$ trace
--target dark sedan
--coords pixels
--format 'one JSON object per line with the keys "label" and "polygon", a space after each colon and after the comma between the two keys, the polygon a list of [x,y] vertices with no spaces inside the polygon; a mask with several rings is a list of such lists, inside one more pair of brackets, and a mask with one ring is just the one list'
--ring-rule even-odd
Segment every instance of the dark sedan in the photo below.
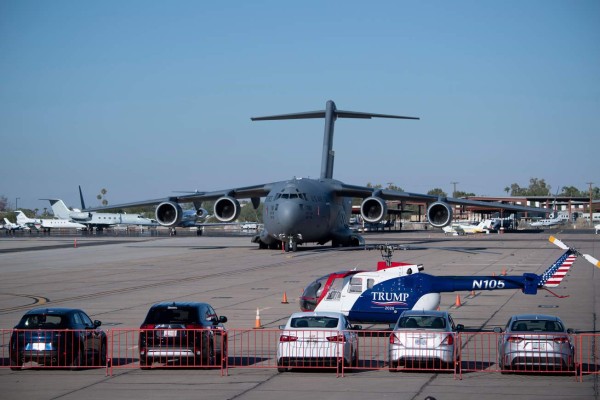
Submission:
{"label": "dark sedan", "polygon": [[10,342],[10,357],[11,369],[18,370],[27,362],[33,362],[39,365],[55,367],[106,366],[107,340],[106,333],[99,329],[101,322],[97,320],[93,320],[83,311],[78,309],[62,308],[37,308],[27,312],[13,330]]}

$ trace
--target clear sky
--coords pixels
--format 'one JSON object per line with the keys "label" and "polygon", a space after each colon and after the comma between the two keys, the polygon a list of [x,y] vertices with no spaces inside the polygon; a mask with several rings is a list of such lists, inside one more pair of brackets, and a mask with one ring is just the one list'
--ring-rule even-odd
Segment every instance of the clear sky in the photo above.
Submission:
{"label": "clear sky", "polygon": [[439,187],[450,194],[456,181],[457,189],[482,195],[504,195],[503,188],[513,183],[527,188],[530,178],[544,179],[555,190],[568,185],[587,190],[587,181],[600,185],[600,0],[538,1],[311,1],[64,1],[0,0],[0,140],[2,159],[0,194],[24,208],[49,207],[41,198],[56,197],[78,207],[77,185],[82,186],[89,205],[99,204],[95,197],[102,187],[108,189],[107,200],[112,204],[163,197],[179,190],[215,190],[319,175],[323,135],[323,119],[251,122],[250,117],[324,109],[326,100],[335,100],[338,109],[421,117],[421,121],[339,119],[336,124],[334,177],[348,184],[394,184],[408,191],[421,193]]}

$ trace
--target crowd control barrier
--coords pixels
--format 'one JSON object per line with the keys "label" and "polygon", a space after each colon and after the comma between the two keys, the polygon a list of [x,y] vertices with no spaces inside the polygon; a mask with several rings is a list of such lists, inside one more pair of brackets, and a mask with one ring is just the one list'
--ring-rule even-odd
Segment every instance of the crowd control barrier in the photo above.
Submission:
{"label": "crowd control barrier", "polygon": [[[518,354],[509,354],[503,346],[509,335],[505,333],[487,332],[475,332],[443,333],[446,354],[419,348],[431,333],[416,334],[408,340],[390,331],[361,330],[344,332],[308,330],[292,335],[281,329],[151,329],[109,329],[103,333],[93,330],[0,330],[0,368],[19,370],[25,368],[48,369],[104,368],[107,375],[112,375],[116,370],[129,369],[147,370],[185,368],[219,370],[222,375],[227,375],[230,369],[276,369],[281,372],[293,369],[327,369],[342,377],[350,371],[371,370],[387,370],[393,373],[420,371],[453,374],[458,380],[466,373],[530,373],[575,376],[580,380],[586,375],[600,375],[600,334],[590,333],[569,335],[569,340],[548,334],[547,344],[528,345],[527,335],[513,334],[509,340],[521,346]],[[556,349],[573,346],[572,360]],[[529,337],[545,335],[528,333]]]}

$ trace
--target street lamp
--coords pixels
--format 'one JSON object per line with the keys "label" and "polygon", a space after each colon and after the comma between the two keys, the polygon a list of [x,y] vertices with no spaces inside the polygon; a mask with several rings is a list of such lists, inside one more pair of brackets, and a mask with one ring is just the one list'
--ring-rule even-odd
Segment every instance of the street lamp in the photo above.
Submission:
{"label": "street lamp", "polygon": [[20,198],[21,197],[16,197],[15,206],[15,211],[19,210],[18,209],[18,201]]}

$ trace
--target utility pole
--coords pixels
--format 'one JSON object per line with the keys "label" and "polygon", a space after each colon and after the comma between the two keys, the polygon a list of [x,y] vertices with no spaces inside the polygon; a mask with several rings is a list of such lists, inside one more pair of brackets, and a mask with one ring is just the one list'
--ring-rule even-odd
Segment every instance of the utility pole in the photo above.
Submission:
{"label": "utility pole", "polygon": [[16,197],[15,206],[15,211],[19,210],[18,209],[18,201],[20,198],[21,197]]}
{"label": "utility pole", "polygon": [[451,182],[451,183],[453,186],[453,196],[451,197],[456,197],[456,185],[460,182]]}
{"label": "utility pole", "polygon": [[593,182],[587,182],[587,183],[589,186],[589,207],[590,223],[592,227],[593,225],[593,209],[592,192],[592,188]]}

